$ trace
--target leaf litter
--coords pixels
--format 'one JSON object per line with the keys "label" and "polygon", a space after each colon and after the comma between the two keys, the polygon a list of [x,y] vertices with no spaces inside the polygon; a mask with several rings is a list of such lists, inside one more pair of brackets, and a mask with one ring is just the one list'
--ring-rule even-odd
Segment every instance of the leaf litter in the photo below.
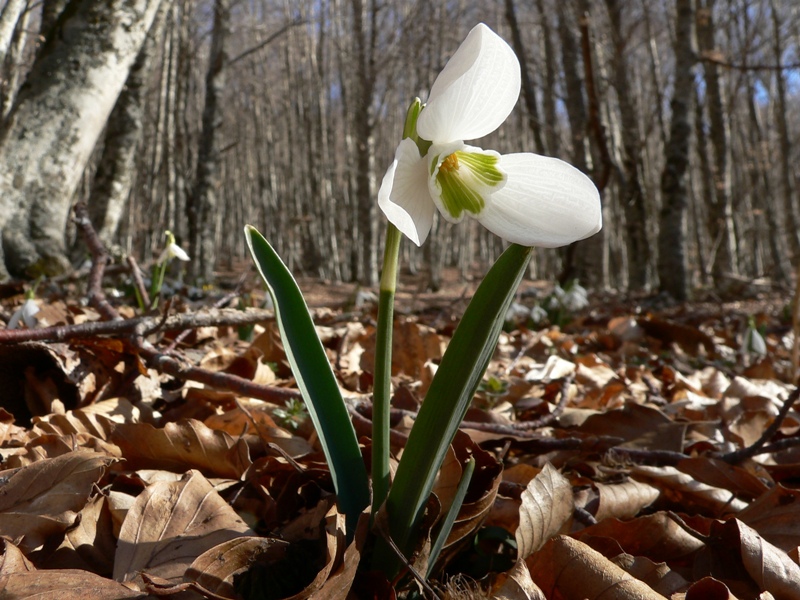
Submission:
{"label": "leaf litter", "polygon": [[[434,490],[438,515],[447,512],[467,456],[477,458],[476,474],[444,548],[432,570],[431,587],[439,597],[540,598],[800,598],[800,422],[791,356],[794,334],[780,298],[665,307],[610,296],[573,315],[567,324],[509,323]],[[324,459],[298,395],[270,314],[201,306],[177,297],[132,340],[131,329],[80,334],[73,328],[106,320],[101,311],[61,298],[41,301],[49,325],[62,333],[47,338],[45,324],[31,330],[0,331],[4,401],[0,416],[0,536],[0,598],[131,598],[169,595],[178,598],[351,598],[407,596],[361,566],[370,520],[364,516],[354,540],[348,544]],[[399,455],[433,372],[469,294],[421,296],[408,282],[400,289],[393,364],[392,453]],[[375,306],[337,302],[329,296],[315,303],[314,317],[367,456]],[[751,315],[766,333],[767,355],[746,353],[741,346]],[[211,311],[217,319],[202,317],[203,329],[192,327],[192,317]],[[528,282],[519,299],[523,303],[540,288]],[[22,300],[18,295],[4,301],[9,315]],[[233,312],[253,315],[249,323],[234,323]],[[261,292],[254,288],[237,296],[257,301]],[[121,304],[114,309],[131,319],[134,312]],[[179,328],[163,324],[176,316],[183,319]],[[192,332],[169,350],[181,330]]]}

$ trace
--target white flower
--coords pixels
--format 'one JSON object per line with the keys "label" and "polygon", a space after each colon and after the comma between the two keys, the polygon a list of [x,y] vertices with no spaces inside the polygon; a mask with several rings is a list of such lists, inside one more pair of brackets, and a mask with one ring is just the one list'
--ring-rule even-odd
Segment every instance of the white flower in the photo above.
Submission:
{"label": "white flower", "polygon": [[548,318],[548,312],[538,304],[531,308],[530,313],[530,317],[534,324],[538,324],[542,322]]}
{"label": "white flower", "polygon": [[380,207],[390,221],[417,245],[421,245],[429,235],[436,209],[447,220],[455,223],[468,216],[476,219],[491,231],[508,241],[528,246],[558,247],[591,236],[602,227],[601,205],[598,190],[587,176],[563,161],[530,153],[501,155],[494,151],[466,145],[464,141],[483,137],[497,129],[506,119],[518,100],[520,89],[520,66],[513,49],[486,25],[478,24],[469,34],[434,82],[427,103],[420,113],[415,127],[420,143],[411,138],[404,139],[397,148],[395,159],[386,172],[378,194]]}
{"label": "white flower", "polygon": [[514,325],[518,325],[525,322],[530,316],[530,309],[523,305],[517,302],[513,302],[509,307],[505,316],[505,322]]}
{"label": "white flower", "polygon": [[164,249],[159,257],[157,262],[159,263],[176,258],[182,261],[189,261],[190,259],[189,255],[175,242],[171,242]]}
{"label": "white flower", "polygon": [[755,326],[754,322],[751,322],[748,327],[745,333],[741,349],[743,354],[747,354],[751,353],[761,356],[766,356],[767,352],[767,348],[766,341]]}
{"label": "white flower", "polygon": [[7,325],[7,329],[15,329],[19,327],[21,322],[25,324],[27,328],[33,328],[37,325],[38,320],[35,316],[40,310],[34,299],[29,298],[25,302],[12,316]]}
{"label": "white flower", "polygon": [[569,288],[562,296],[560,299],[565,308],[573,312],[583,309],[589,305],[588,296],[588,291],[576,281]]}

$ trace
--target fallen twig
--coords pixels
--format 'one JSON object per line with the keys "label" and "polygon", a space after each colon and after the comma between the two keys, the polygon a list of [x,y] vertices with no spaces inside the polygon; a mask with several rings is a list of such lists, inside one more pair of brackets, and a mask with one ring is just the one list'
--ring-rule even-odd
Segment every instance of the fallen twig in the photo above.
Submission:
{"label": "fallen twig", "polygon": [[759,454],[763,454],[762,449],[772,438],[777,432],[788,414],[789,411],[800,396],[800,385],[786,398],[778,414],[770,425],[766,429],[758,440],[749,446],[720,456],[721,459],[731,464],[735,464]]}

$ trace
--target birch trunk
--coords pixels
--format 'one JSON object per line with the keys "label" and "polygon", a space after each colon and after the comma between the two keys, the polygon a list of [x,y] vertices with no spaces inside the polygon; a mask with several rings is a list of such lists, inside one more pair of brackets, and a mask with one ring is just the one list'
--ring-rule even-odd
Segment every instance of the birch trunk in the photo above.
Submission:
{"label": "birch trunk", "polygon": [[114,105],[153,20],[160,0],[111,0],[104,2],[89,0],[72,0],[59,20],[56,34],[46,41],[24,83],[0,140],[0,225],[3,233],[4,260],[0,268],[0,278],[7,278],[9,274],[34,276],[41,273],[58,273],[69,269],[64,234],[71,201],[89,157]]}

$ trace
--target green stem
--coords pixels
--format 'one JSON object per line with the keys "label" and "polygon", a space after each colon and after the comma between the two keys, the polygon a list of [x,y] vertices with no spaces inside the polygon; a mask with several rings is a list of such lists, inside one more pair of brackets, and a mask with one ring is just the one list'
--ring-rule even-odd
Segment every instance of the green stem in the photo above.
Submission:
{"label": "green stem", "polygon": [[374,515],[383,503],[389,491],[390,417],[392,347],[394,301],[397,283],[397,272],[401,234],[397,228],[390,223],[387,228],[383,266],[381,275],[376,337],[373,396],[372,468],[373,500],[372,509]]}
{"label": "green stem", "polygon": [[153,309],[157,307],[166,272],[167,265],[169,261],[166,259],[156,266],[153,281],[151,287],[151,297],[152,299],[150,308]]}

